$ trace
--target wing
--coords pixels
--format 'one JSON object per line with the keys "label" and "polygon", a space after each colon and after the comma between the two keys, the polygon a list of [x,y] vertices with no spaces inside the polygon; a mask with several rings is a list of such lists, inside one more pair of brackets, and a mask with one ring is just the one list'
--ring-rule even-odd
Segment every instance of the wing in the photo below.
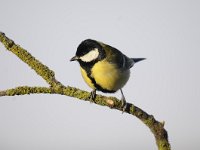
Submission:
{"label": "wing", "polygon": [[128,57],[121,52],[117,49],[108,45],[100,43],[102,44],[102,46],[106,52],[106,56],[107,56],[106,58],[108,62],[115,64],[118,68],[126,70],[131,68],[134,64],[134,60]]}

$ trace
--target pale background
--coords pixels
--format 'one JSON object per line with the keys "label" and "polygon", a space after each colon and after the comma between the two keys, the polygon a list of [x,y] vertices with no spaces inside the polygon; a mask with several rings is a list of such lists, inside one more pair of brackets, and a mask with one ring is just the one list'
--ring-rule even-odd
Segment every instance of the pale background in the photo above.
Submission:
{"label": "pale background", "polygon": [[[126,0],[120,1],[112,0],[85,0],[57,1],[0,0],[0,30],[48,66],[55,71],[57,79],[64,84],[90,91],[91,89],[86,85],[81,77],[78,63],[72,63],[68,60],[75,54],[78,44],[86,38],[90,38],[105,42],[117,48],[130,57],[146,57],[146,60],[134,66],[130,80],[124,88],[124,93],[128,101],[135,104],[154,116],[158,120],[167,122],[165,126],[169,134],[169,140],[173,149],[180,150],[200,150],[200,128],[200,66],[200,1],[140,1]],[[77,100],[69,97],[57,95],[27,95],[29,96],[0,97],[0,150],[64,150],[68,149],[81,150],[123,149],[128,150],[156,150],[155,139],[149,129],[136,118],[118,111]],[[14,55],[7,51],[0,43],[0,90],[24,85],[35,86],[47,86],[44,80]],[[113,95],[120,98],[120,92]]]}

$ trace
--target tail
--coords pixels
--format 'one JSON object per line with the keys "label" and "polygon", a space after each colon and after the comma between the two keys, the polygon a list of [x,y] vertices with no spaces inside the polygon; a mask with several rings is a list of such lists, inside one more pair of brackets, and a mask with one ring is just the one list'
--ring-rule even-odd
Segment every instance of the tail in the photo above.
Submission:
{"label": "tail", "polygon": [[145,58],[132,58],[132,59],[134,62],[135,63],[139,62],[140,61],[147,59]]}

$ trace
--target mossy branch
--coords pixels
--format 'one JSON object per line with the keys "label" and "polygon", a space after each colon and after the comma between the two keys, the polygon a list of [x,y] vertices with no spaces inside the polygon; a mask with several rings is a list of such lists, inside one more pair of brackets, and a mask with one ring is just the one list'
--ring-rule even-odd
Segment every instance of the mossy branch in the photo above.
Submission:
{"label": "mossy branch", "polygon": [[[43,64],[24,49],[18,45],[15,44],[12,40],[7,37],[6,37],[4,33],[0,32],[0,40],[6,48],[8,50],[13,53],[32,68],[39,75],[51,86],[47,87],[34,87],[22,86],[2,91],[0,91],[0,97],[3,96],[13,96],[17,95],[36,94],[57,94],[64,95],[76,98],[81,100],[90,101],[89,97],[90,93],[73,87],[67,86],[65,86],[58,81],[57,81],[55,77],[55,73],[46,66]],[[144,111],[136,106],[130,103],[127,103],[127,107],[125,111],[125,112],[133,115],[140,119],[145,125],[147,125],[154,135],[159,150],[171,150],[170,145],[168,141],[168,136],[167,132],[164,128],[164,123],[157,121],[153,116],[148,114]],[[122,111],[121,105],[121,101],[114,97],[108,97],[100,95],[97,95],[95,99],[95,104],[99,104],[97,105],[112,107],[110,108],[118,110]]]}

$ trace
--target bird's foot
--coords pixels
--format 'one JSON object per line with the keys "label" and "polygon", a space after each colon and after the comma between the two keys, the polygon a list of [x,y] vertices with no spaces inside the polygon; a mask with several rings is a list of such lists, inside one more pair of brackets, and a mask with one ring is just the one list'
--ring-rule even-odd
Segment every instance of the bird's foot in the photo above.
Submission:
{"label": "bird's foot", "polygon": [[121,100],[122,104],[121,102],[122,106],[121,104],[122,112],[123,113],[124,113],[127,107],[127,104],[123,93],[122,89],[120,89],[122,96]]}
{"label": "bird's foot", "polygon": [[127,105],[126,101],[124,97],[123,96],[121,100],[122,104],[121,102],[122,113],[124,113],[127,107]]}
{"label": "bird's foot", "polygon": [[96,102],[94,101],[96,97],[96,90],[93,90],[90,94],[89,98],[91,103],[92,103]]}

